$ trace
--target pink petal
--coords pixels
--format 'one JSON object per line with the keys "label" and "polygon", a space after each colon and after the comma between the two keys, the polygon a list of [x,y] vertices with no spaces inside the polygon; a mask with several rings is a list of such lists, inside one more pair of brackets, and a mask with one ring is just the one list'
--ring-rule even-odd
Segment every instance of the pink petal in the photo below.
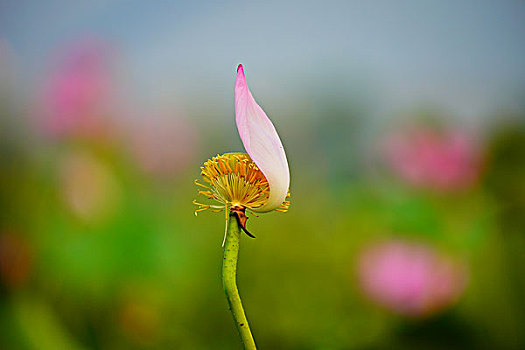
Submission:
{"label": "pink petal", "polygon": [[280,139],[272,123],[263,110],[255,101],[246,83],[245,77],[242,65],[239,65],[235,85],[235,104],[236,122],[241,139],[248,154],[265,176],[268,181],[270,188],[270,194],[267,202],[261,207],[254,210],[261,212],[267,212],[278,208],[284,201],[288,192],[290,178],[288,164],[285,152]]}

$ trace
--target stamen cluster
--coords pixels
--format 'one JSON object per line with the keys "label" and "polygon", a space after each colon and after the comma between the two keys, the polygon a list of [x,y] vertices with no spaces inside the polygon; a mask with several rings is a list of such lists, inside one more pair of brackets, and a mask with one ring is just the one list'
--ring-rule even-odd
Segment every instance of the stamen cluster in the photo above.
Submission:
{"label": "stamen cluster", "polygon": [[[229,207],[241,209],[253,209],[264,205],[268,199],[270,190],[268,182],[264,175],[246,153],[227,153],[222,155],[218,155],[205,162],[201,169],[201,174],[206,185],[195,181],[195,184],[205,189],[199,190],[199,194],[204,196],[209,199],[219,202],[221,206],[216,205],[204,204],[194,201],[194,204],[199,206],[195,213],[211,208],[220,211]],[[285,201],[276,211],[286,211],[289,206],[289,201]]]}

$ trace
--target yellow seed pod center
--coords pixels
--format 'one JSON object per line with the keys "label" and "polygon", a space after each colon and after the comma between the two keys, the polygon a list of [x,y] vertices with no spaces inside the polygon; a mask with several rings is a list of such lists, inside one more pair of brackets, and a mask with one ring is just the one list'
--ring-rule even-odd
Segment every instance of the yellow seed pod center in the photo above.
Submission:
{"label": "yellow seed pod center", "polygon": [[[234,207],[250,209],[256,208],[265,204],[268,199],[270,188],[267,180],[264,175],[257,166],[246,153],[227,153],[222,155],[218,155],[205,162],[201,169],[201,174],[205,184],[194,182],[205,190],[199,190],[199,194],[219,202],[224,207],[230,206]],[[218,207],[211,205],[194,203],[200,207],[197,211]],[[286,210],[288,207],[288,200],[277,210]]]}

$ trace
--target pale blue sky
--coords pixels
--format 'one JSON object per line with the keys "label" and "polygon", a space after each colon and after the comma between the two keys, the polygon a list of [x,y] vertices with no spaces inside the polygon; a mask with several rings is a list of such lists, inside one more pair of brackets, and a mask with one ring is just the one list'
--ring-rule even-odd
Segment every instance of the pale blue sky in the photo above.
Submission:
{"label": "pale blue sky", "polygon": [[439,105],[461,116],[472,117],[489,113],[493,108],[520,106],[525,88],[525,1],[519,1],[314,1],[227,1],[223,2],[203,1],[172,2],[168,1],[0,1],[0,36],[9,42],[17,58],[23,79],[30,82],[43,73],[55,48],[83,36],[98,36],[116,45],[123,61],[123,70],[145,104],[173,98],[191,104],[205,94],[225,103],[217,108],[230,108],[231,90],[236,63],[245,63],[248,80],[259,99],[264,98],[267,103],[286,104],[279,100],[285,93],[290,98],[303,93],[327,93],[339,86],[367,85],[378,98],[381,109],[400,109],[409,104],[426,103]]}

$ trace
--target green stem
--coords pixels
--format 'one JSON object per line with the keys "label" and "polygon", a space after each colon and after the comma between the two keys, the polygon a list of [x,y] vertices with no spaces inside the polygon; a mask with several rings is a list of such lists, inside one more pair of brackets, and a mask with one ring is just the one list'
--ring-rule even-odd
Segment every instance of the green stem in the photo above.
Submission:
{"label": "green stem", "polygon": [[232,315],[234,320],[245,350],[256,350],[256,346],[242,305],[236,282],[236,276],[240,236],[240,227],[235,215],[230,213],[228,223],[226,239],[224,247],[224,254],[222,271],[223,285]]}

